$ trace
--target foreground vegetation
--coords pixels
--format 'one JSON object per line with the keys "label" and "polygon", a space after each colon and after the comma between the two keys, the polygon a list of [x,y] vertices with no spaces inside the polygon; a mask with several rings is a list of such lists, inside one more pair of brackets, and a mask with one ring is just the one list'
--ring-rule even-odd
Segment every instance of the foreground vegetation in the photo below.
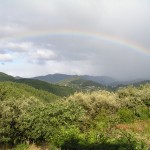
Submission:
{"label": "foreground vegetation", "polygon": [[24,84],[8,82],[2,82],[0,85],[0,149],[14,148],[16,150],[20,150],[45,149],[54,150],[58,149],[65,150],[128,150],[147,150],[150,143],[150,85],[148,84],[136,88],[131,86],[120,89],[115,92],[109,92],[104,90],[86,93],[78,92],[66,98],[61,98],[44,91],[38,90]]}

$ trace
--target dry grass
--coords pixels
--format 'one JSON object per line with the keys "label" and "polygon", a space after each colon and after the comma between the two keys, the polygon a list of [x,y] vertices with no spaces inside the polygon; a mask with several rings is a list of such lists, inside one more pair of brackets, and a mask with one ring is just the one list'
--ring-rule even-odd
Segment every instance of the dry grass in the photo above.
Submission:
{"label": "dry grass", "polygon": [[150,131],[150,120],[146,120],[148,121],[137,121],[133,123],[127,124],[118,124],[116,127],[119,129],[130,130],[134,132],[140,132],[144,133],[145,132]]}
{"label": "dry grass", "polygon": [[28,150],[42,150],[42,149],[38,147],[34,144],[33,144],[29,146]]}
{"label": "dry grass", "polygon": [[[28,149],[26,150],[52,150],[54,148],[50,148],[47,143],[44,143],[40,146],[38,146],[34,144],[30,145]],[[56,149],[59,150],[61,149]]]}
{"label": "dry grass", "polygon": [[143,120],[145,121],[137,121],[133,123],[127,124],[119,124],[115,127],[120,130],[124,130],[128,132],[129,133],[133,133],[137,139],[145,141],[147,144],[150,144],[150,120],[145,120],[147,121]]}

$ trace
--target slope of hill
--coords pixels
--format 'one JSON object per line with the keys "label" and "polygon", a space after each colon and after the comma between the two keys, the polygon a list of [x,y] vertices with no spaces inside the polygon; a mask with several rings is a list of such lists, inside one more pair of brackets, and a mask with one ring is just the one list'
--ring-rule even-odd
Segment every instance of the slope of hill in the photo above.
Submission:
{"label": "slope of hill", "polygon": [[41,90],[49,92],[55,94],[55,95],[63,97],[64,96],[69,96],[69,95],[74,93],[76,91],[71,88],[63,86],[56,85],[52,84],[42,81],[34,79],[19,79],[14,81],[18,83],[23,83],[35,88]]}
{"label": "slope of hill", "polygon": [[11,76],[4,73],[0,72],[0,81],[14,81],[15,79],[15,78]]}
{"label": "slope of hill", "polygon": [[39,90],[25,84],[18,83],[12,82],[0,82],[0,89],[1,93],[3,90],[4,95],[0,95],[0,97],[3,96],[7,97],[8,99],[11,98],[20,99],[18,98],[27,97],[25,98],[33,97],[43,102],[53,102],[58,99],[61,98],[51,93],[45,91]]}
{"label": "slope of hill", "polygon": [[70,78],[59,82],[58,84],[61,85],[70,87],[75,89],[79,91],[88,91],[101,89],[105,89],[105,86],[102,85],[96,82],[88,80],[80,79],[82,78],[76,77],[77,78],[73,77],[75,78]]}

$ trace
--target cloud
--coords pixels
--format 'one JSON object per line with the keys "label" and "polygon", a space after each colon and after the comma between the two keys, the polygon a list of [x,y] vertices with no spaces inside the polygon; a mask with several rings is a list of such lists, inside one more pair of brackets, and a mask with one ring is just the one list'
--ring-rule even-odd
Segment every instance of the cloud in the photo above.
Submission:
{"label": "cloud", "polygon": [[0,61],[3,62],[9,62],[13,60],[13,57],[9,54],[0,54]]}
{"label": "cloud", "polygon": [[34,51],[36,52],[29,52],[28,57],[29,55],[28,60],[29,62],[33,63],[44,64],[48,61],[51,61],[56,59],[57,57],[57,56],[52,50],[48,49],[38,49],[36,50]]}
{"label": "cloud", "polygon": [[22,43],[7,41],[3,41],[5,42],[1,42],[0,45],[0,50],[3,51],[17,52],[21,52],[21,53],[29,50],[29,49],[32,45],[32,43],[30,42],[20,42]]}
{"label": "cloud", "polygon": [[24,57],[25,60],[32,63],[37,63],[42,64],[46,62],[47,61],[55,60],[57,57],[57,56],[54,51],[50,49],[51,45],[49,44],[42,46],[44,45],[39,45],[35,43],[31,42],[21,42],[23,41],[18,42],[8,41],[4,41],[0,43],[0,53],[7,53],[2,55],[11,55],[9,54],[16,56],[16,60],[18,56],[20,57]]}

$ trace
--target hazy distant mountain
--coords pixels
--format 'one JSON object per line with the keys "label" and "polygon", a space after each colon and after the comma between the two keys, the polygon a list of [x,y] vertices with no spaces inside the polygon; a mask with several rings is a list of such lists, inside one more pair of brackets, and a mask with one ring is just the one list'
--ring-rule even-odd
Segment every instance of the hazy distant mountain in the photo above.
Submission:
{"label": "hazy distant mountain", "polygon": [[[29,83],[32,84],[36,85],[35,81],[38,85],[39,84],[39,80],[42,81],[44,81],[45,83],[40,82],[44,85],[44,88],[46,85],[46,81],[48,83],[60,84],[61,82],[66,84],[66,82],[69,82],[69,84],[74,84],[71,80],[74,79],[72,80],[76,79],[75,84],[79,84],[79,83],[84,85],[85,83],[91,85],[89,84],[93,85],[92,84],[96,85],[96,83],[101,84],[98,86],[110,86],[111,88],[114,87],[124,86],[132,84],[136,86],[141,84],[150,83],[150,80],[143,79],[139,79],[128,81],[118,81],[113,78],[106,76],[99,76],[81,75],[76,75],[58,74],[51,74],[43,76],[39,76],[32,78],[31,77],[29,81],[28,80],[23,78],[18,76],[16,77],[11,76],[4,73],[0,72],[0,81],[5,81],[22,82],[27,82],[29,86]],[[34,80],[30,80],[33,79],[35,79]],[[63,83],[62,85],[64,85]],[[35,80],[36,79],[36,81]]]}
{"label": "hazy distant mountain", "polygon": [[75,77],[75,75],[71,75],[61,74],[50,74],[43,76],[38,76],[33,78],[36,79],[50,83],[57,83],[63,80],[70,78]]}
{"label": "hazy distant mountain", "polygon": [[145,80],[143,81],[137,82],[132,85],[136,86],[140,86],[138,85],[149,83],[150,85],[150,80]]}
{"label": "hazy distant mountain", "polygon": [[71,78],[80,78],[80,79],[93,81],[103,85],[108,85],[114,82],[116,82],[116,80],[110,77],[104,76],[97,76],[81,75],[74,75],[58,74],[49,74],[49,75],[34,77],[34,79],[36,79],[51,83],[59,83],[60,81],[65,80]]}
{"label": "hazy distant mountain", "polygon": [[82,75],[74,75],[60,74],[56,73],[58,74],[51,74],[43,76],[38,76],[33,78],[36,79],[50,83],[59,84],[64,82],[65,84],[62,85],[65,85],[67,83],[65,82],[69,82],[69,85],[70,83],[71,85],[70,80],[78,79],[81,83],[82,80],[92,81],[96,83],[99,83],[100,85],[114,87],[120,86],[124,86],[132,84],[138,85],[140,84],[149,82],[150,80],[143,79],[139,79],[126,81],[120,81],[110,77],[106,76],[98,76]]}
{"label": "hazy distant mountain", "polygon": [[16,76],[15,79],[22,79],[22,77],[18,76]]}
{"label": "hazy distant mountain", "polygon": [[89,80],[99,83],[103,85],[109,85],[114,82],[115,82],[117,81],[113,78],[106,76],[95,76],[83,75],[85,76],[80,76],[81,78],[85,80]]}
{"label": "hazy distant mountain", "polygon": [[110,86],[117,86],[121,85],[119,86],[123,85],[124,86],[129,85],[133,84],[131,85],[136,85],[143,84],[149,82],[150,82],[150,80],[142,79],[135,79],[137,80],[125,81],[117,81],[110,84]]}

